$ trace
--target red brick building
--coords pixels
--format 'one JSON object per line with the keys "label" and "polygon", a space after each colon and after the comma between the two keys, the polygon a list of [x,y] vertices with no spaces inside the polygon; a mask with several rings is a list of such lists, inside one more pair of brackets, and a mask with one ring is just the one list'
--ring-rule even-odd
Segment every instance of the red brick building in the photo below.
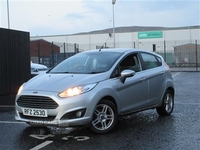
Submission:
{"label": "red brick building", "polygon": [[52,43],[42,39],[38,39],[36,40],[31,40],[30,43],[30,53],[31,61],[36,62],[34,63],[39,63],[44,64],[46,65],[50,63],[46,61],[50,61],[50,60],[52,56],[52,54],[56,54],[60,53],[60,47]]}

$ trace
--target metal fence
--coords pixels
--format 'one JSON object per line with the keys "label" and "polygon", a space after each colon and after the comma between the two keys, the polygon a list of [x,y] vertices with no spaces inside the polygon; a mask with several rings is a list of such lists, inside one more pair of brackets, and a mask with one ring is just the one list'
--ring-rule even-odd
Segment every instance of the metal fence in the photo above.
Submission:
{"label": "metal fence", "polygon": [[[79,45],[75,43],[73,44],[66,43],[52,42],[51,42],[46,41],[45,43],[43,39],[43,43],[41,42],[37,42],[41,44],[39,44],[33,45],[35,44],[30,44],[31,57],[31,61],[35,63],[37,63],[45,65],[50,68],[56,65],[61,62],[67,58],[72,56],[79,52]],[[32,41],[30,42],[35,42],[33,41]]]}
{"label": "metal fence", "polygon": [[[146,41],[137,41],[122,43],[119,42],[115,44],[117,49],[118,48],[132,48],[141,49],[145,50],[152,51],[161,55],[170,67],[172,71],[200,71],[200,39],[192,40],[173,41],[169,41],[153,40],[151,39],[150,41],[144,40]],[[43,58],[44,60],[48,60],[50,65],[47,67],[51,67],[59,63],[65,59],[77,53],[85,51],[92,49],[99,49],[100,47],[107,48],[111,48],[113,47],[113,43],[104,43],[102,46],[102,43],[93,43],[83,44],[75,43],[73,44],[65,43],[51,42],[60,46],[60,53],[52,53],[47,57]]]}

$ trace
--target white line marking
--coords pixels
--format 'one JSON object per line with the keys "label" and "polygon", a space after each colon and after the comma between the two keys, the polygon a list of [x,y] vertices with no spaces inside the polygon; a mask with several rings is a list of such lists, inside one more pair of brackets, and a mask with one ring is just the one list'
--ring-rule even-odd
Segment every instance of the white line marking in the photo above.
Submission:
{"label": "white line marking", "polygon": [[55,135],[50,134],[46,135],[42,135],[32,134],[29,136],[31,137],[39,139],[45,139],[49,137],[54,137]]}
{"label": "white line marking", "polygon": [[177,73],[172,76],[173,78],[181,73],[179,72]]}
{"label": "white line marking", "polygon": [[24,124],[26,122],[22,122],[12,121],[0,121],[0,123],[9,124]]}
{"label": "white line marking", "polygon": [[54,141],[46,141],[36,146],[29,150],[38,150],[52,143]]}

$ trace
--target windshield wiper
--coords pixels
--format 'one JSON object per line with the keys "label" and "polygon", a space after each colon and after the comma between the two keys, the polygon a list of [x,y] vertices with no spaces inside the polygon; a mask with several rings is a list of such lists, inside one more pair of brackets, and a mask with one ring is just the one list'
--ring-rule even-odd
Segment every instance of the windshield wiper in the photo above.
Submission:
{"label": "windshield wiper", "polygon": [[54,74],[96,74],[104,72],[105,71],[93,71],[91,72],[49,72],[47,73]]}
{"label": "windshield wiper", "polygon": [[71,73],[69,72],[49,72],[48,73],[56,74],[60,74]]}
{"label": "windshield wiper", "polygon": [[92,71],[94,72],[89,72],[89,74],[96,74],[104,72],[105,71],[97,71],[99,72]]}

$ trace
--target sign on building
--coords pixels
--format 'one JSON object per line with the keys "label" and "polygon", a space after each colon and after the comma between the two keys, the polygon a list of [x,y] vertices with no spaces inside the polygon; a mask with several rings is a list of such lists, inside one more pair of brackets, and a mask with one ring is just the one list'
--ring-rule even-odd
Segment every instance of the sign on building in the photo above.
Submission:
{"label": "sign on building", "polygon": [[138,39],[142,39],[155,38],[162,38],[163,36],[163,32],[161,31],[150,31],[148,32],[138,32]]}

